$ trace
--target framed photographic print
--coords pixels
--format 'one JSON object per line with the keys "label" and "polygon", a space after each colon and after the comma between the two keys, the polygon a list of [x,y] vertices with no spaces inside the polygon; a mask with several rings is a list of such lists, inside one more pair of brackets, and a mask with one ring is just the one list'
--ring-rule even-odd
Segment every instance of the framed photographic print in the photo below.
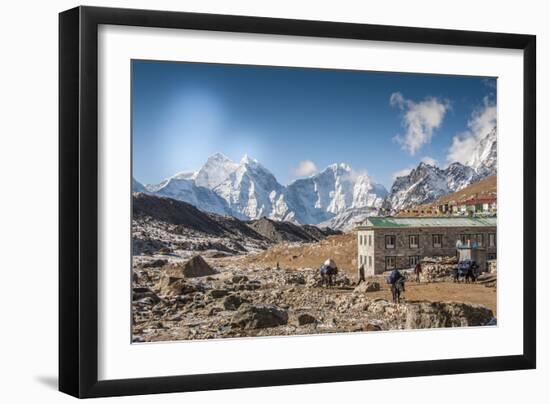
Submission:
{"label": "framed photographic print", "polygon": [[60,13],[60,390],[78,398],[477,372],[535,368],[536,359],[535,228],[535,36],[525,35],[157,11],[80,7]]}

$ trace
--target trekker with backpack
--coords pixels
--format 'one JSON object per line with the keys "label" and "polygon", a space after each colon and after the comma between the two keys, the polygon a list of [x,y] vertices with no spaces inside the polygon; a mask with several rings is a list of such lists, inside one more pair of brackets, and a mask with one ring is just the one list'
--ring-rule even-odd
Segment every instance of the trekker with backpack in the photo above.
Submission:
{"label": "trekker with backpack", "polygon": [[420,283],[420,274],[422,273],[422,269],[421,264],[422,263],[418,262],[415,267],[414,269],[415,279],[417,283]]}
{"label": "trekker with backpack", "polygon": [[359,266],[358,271],[358,276],[357,285],[361,284],[360,283],[365,281],[365,271],[364,266],[363,264]]}

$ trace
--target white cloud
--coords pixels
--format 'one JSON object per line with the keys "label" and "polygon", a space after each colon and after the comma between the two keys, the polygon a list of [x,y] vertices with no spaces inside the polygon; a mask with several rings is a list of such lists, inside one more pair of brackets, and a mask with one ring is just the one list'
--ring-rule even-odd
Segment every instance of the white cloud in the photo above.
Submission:
{"label": "white cloud", "polygon": [[455,162],[459,162],[465,164],[470,160],[475,150],[478,143],[477,139],[468,132],[464,133],[453,137],[452,143],[448,150],[447,161],[450,163]]}
{"label": "white cloud", "polygon": [[401,109],[403,109],[406,103],[406,101],[403,96],[400,92],[394,92],[396,93],[392,93],[390,97],[390,105],[393,106],[397,106]]}
{"label": "white cloud", "polygon": [[421,161],[424,163],[433,166],[438,166],[438,161],[435,159],[429,156],[426,156],[421,159]]}
{"label": "white cloud", "polygon": [[409,175],[413,168],[406,168],[401,170],[400,170],[392,174],[393,180],[397,179],[399,177],[405,176]]}
{"label": "white cloud", "polygon": [[472,115],[468,123],[468,130],[453,137],[452,143],[448,150],[447,158],[448,162],[459,162],[466,165],[471,158],[480,140],[496,126],[497,120],[497,111],[496,104],[485,97],[482,106],[473,111]]}
{"label": "white cloud", "polygon": [[390,105],[398,108],[403,111],[403,120],[402,124],[405,129],[405,134],[401,135],[397,135],[394,139],[406,150],[413,155],[425,144],[430,142],[433,135],[433,131],[440,127],[446,112],[449,110],[450,106],[447,101],[442,101],[434,97],[429,97],[422,101],[416,102],[405,99],[401,93],[395,91],[390,98]]}
{"label": "white cloud", "polygon": [[299,162],[298,166],[293,169],[293,174],[297,177],[302,177],[309,176],[314,174],[318,171],[316,166],[312,161],[308,160],[304,160]]}

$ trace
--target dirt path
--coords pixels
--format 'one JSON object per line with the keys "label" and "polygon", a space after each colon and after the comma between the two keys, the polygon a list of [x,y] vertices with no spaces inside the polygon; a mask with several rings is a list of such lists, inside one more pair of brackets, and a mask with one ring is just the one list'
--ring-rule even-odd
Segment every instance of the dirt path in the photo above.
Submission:
{"label": "dirt path", "polygon": [[[404,294],[405,300],[421,300],[451,302],[449,301],[483,305],[491,309],[496,316],[497,313],[496,288],[488,288],[480,284],[467,284],[450,282],[422,283],[407,282],[406,287],[406,291]],[[369,297],[374,298],[383,298],[391,301],[391,292],[387,284],[382,284],[382,291],[369,293]]]}

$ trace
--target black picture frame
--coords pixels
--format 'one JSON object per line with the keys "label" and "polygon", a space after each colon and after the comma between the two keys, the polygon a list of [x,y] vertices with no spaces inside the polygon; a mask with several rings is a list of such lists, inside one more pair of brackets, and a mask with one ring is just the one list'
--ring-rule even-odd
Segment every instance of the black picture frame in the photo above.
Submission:
{"label": "black picture frame", "polygon": [[[87,7],[77,7],[59,14],[59,316],[59,390],[77,397],[97,397],[315,383],[525,369],[536,368],[536,70],[536,36],[528,35],[403,27],[316,21],[142,10]],[[524,172],[523,287],[523,351],[521,355],[324,367],[272,370],[99,381],[98,376],[98,142],[98,28],[100,24],[201,30],[415,43],[518,49],[523,51],[524,68],[523,111]]]}

